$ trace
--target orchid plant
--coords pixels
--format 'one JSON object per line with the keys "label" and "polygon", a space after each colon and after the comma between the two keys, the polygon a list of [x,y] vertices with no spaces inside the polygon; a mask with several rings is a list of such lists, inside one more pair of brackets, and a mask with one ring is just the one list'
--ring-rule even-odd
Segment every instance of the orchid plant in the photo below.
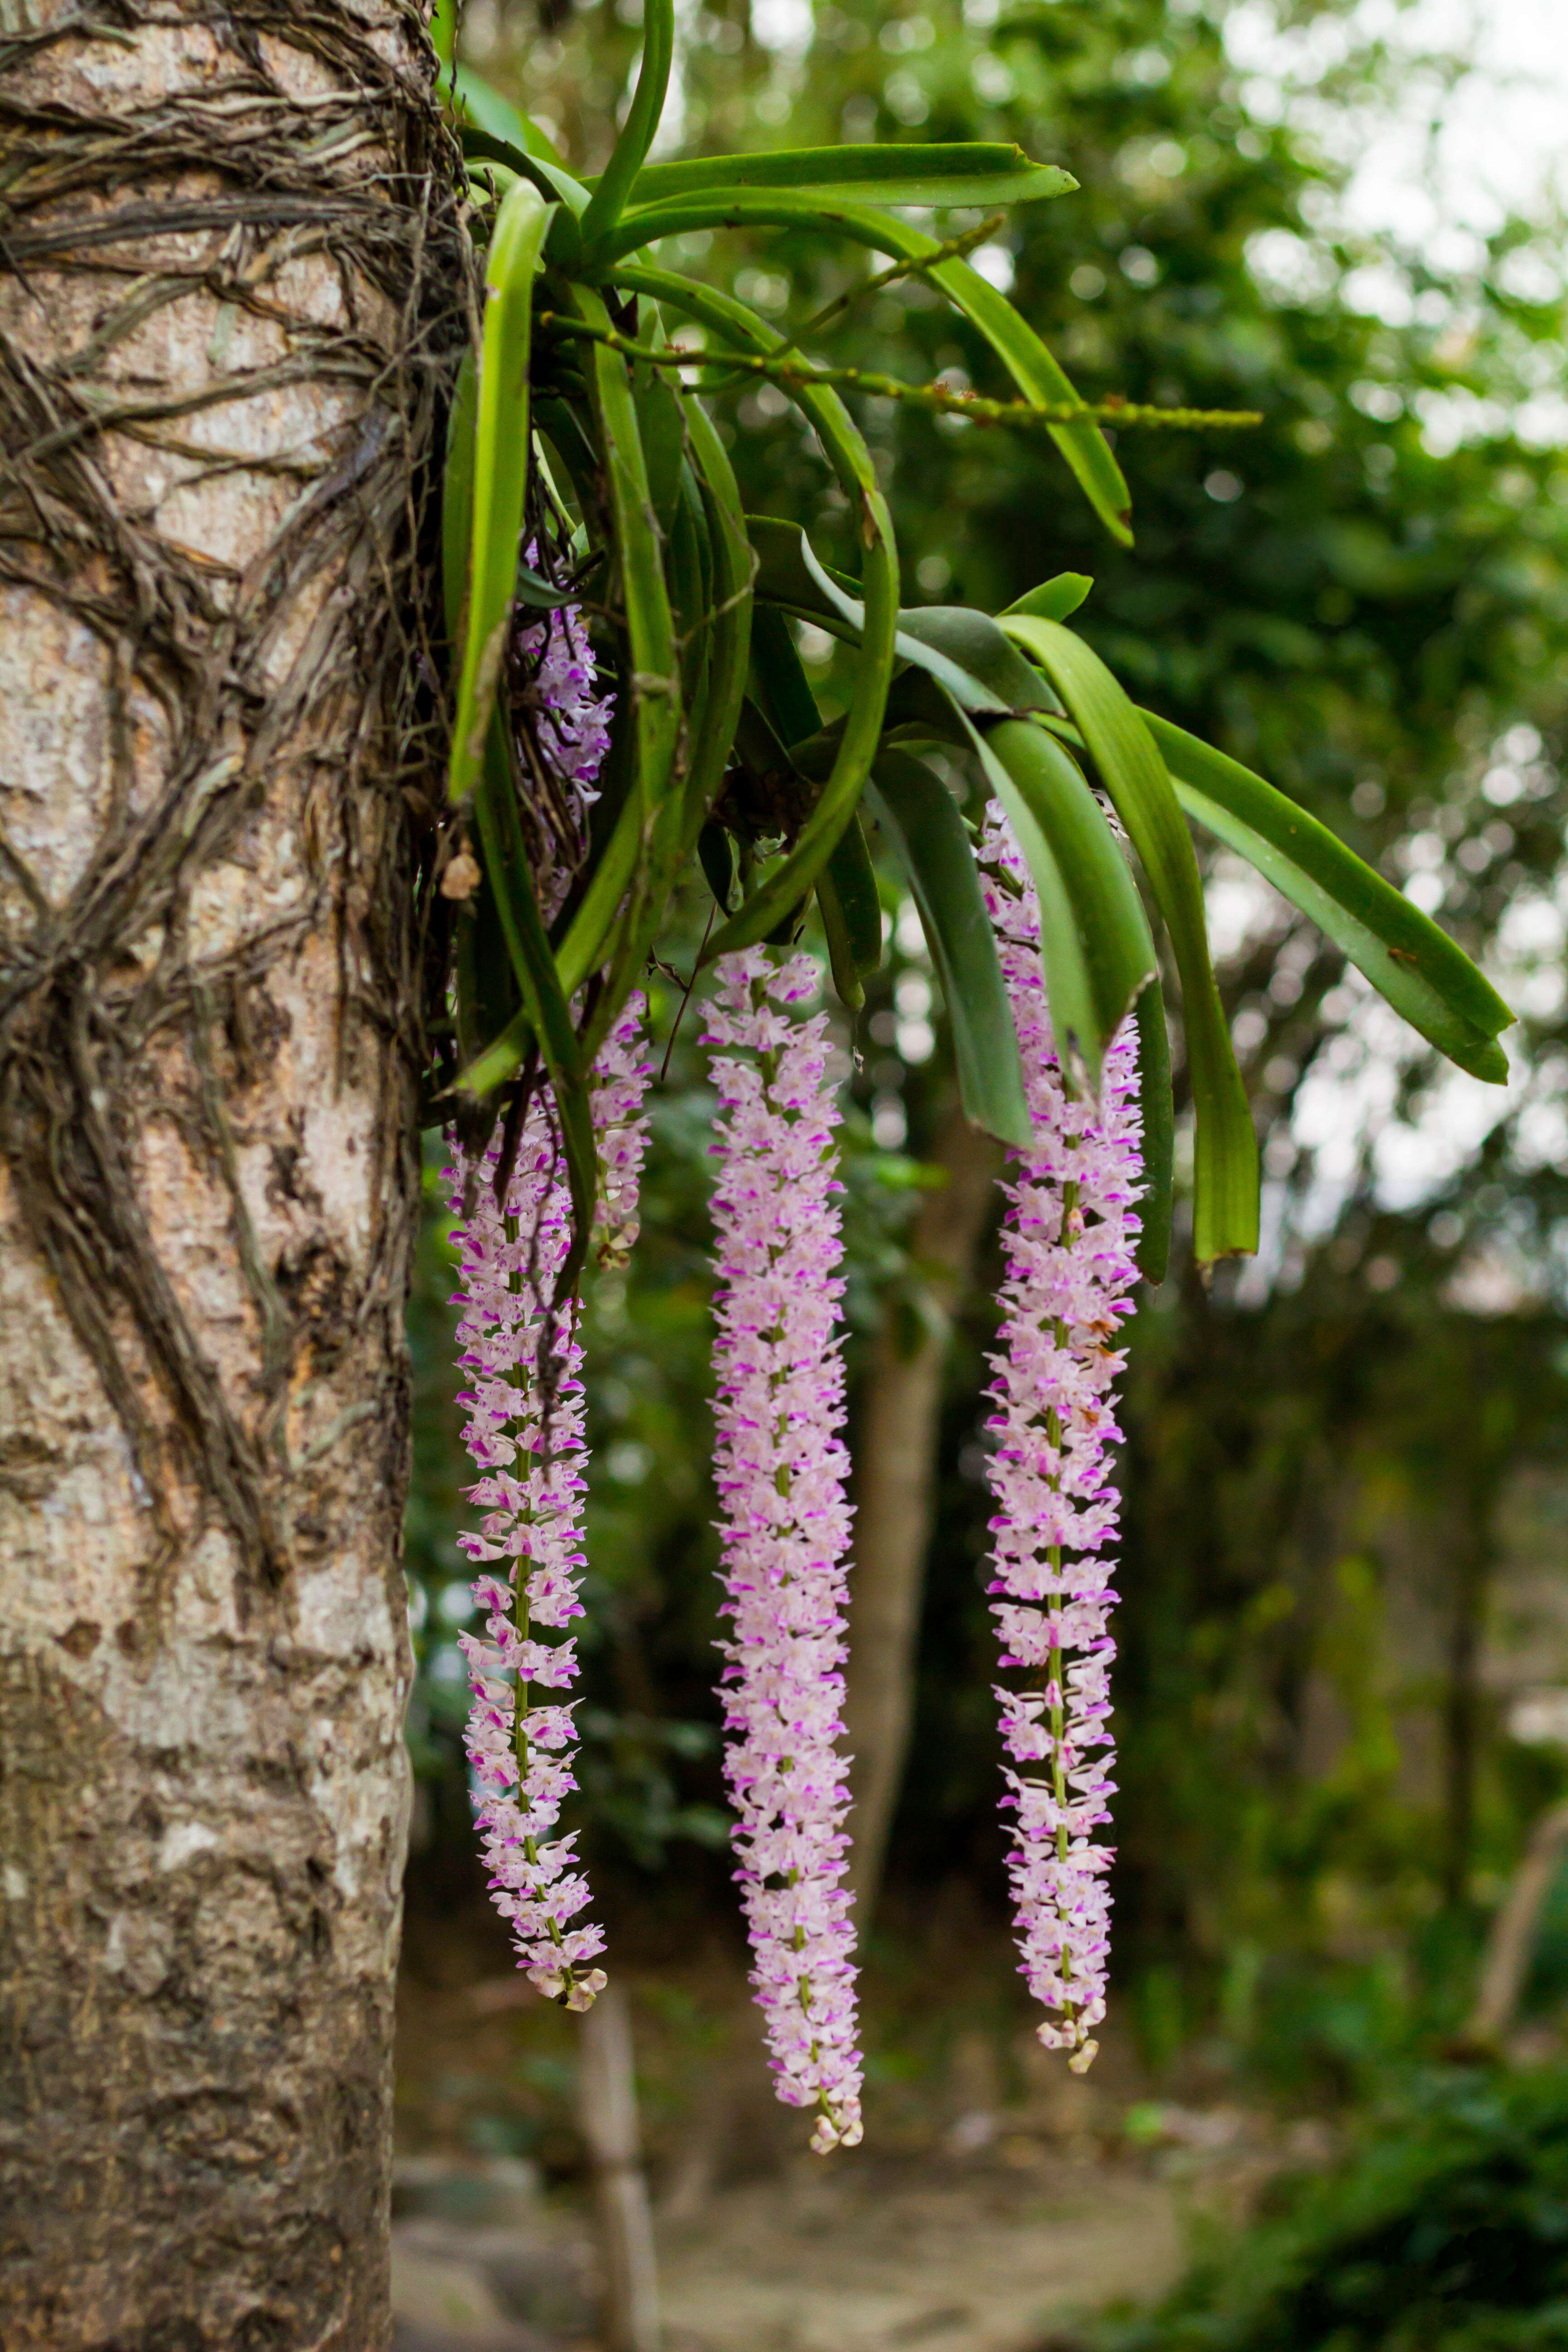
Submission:
{"label": "orchid plant", "polygon": [[[1177,982],[1195,1132],[1193,1242],[1201,1263],[1257,1246],[1257,1139],[1211,965],[1191,822],[1237,853],[1317,923],[1405,1019],[1464,1070],[1500,1082],[1509,1009],[1446,934],[1265,779],[1135,703],[1069,623],[1092,583],[1059,574],[1001,614],[900,602],[894,522],[846,396],[868,392],[1050,437],[1109,533],[1130,540],[1128,491],[1102,427],[1243,425],[1248,418],[1084,404],[1027,321],[969,263],[984,229],[940,239],[900,214],[1039,202],[1074,184],[1011,147],[876,145],[649,163],[671,70],[672,0],[646,0],[639,79],[611,159],[595,181],[575,179],[536,126],[446,53],[483,257],[484,310],[453,401],[443,480],[444,598],[452,712],[447,818],[428,907],[451,980],[435,1031],[430,1115],[450,1129],[479,1530],[466,1538],[487,1634],[469,1638],[475,1799],[495,1896],[540,1990],[581,2009],[604,1981],[573,1840],[551,1835],[572,1782],[571,1640],[544,1641],[574,1616],[584,1474],[577,1305],[590,1253],[622,1258],[634,1243],[646,1083],[637,990],[689,877],[714,902],[691,984],[711,973],[705,1016],[718,1098],[717,1465],[729,1619],[722,1680],[738,1867],[780,2096],[816,2110],[818,2148],[860,2137],[841,1706],[847,1548],[833,1125],[816,958],[796,950],[815,908],[834,989],[851,1017],[884,948],[869,827],[918,909],[942,991],[963,1108],[1012,1152],[994,1417],[995,1605],[1009,1685],[999,1691],[1020,1949],[1047,2042],[1086,2065],[1104,2005],[1110,1638],[1114,1343],[1138,1279],[1162,1276],[1171,1229],[1173,1108],[1161,951]],[[871,375],[811,356],[844,303],[785,330],[658,259],[666,238],[722,228],[803,231],[887,257],[862,288],[919,277],[978,329],[1014,391],[995,399]],[[753,378],[776,385],[810,425],[855,519],[858,578],[830,567],[798,527],[745,512],[708,397]],[[847,707],[824,712],[797,651],[804,622],[852,649]]]}

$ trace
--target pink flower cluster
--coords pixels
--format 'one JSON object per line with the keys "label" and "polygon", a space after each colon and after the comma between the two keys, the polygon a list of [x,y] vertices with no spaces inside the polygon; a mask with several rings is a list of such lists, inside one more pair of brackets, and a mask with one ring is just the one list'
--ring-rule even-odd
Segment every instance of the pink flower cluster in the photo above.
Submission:
{"label": "pink flower cluster", "polygon": [[[596,783],[609,743],[615,696],[596,694],[597,670],[586,625],[577,605],[569,605],[524,620],[521,607],[514,638],[528,677],[526,698],[532,711],[539,753],[563,790],[572,825],[578,836],[577,855],[585,845],[588,811],[600,796]],[[570,868],[554,858],[540,879],[540,896],[547,920],[555,915],[570,884]],[[531,569],[538,564],[538,541],[530,541],[523,559]]]}
{"label": "pink flower cluster", "polygon": [[847,1454],[841,1438],[845,1383],[835,1320],[840,1296],[835,1089],[826,1080],[826,1015],[800,1017],[819,987],[813,960],[799,954],[778,965],[754,947],[721,959],[704,1034],[722,1110],[713,1150],[721,1163],[712,1207],[718,1234],[716,1464],[731,1640],[723,1643],[728,1781],[739,1818],[733,1839],[754,1961],[752,1981],[763,2014],[778,2095],[788,2105],[818,2108],[812,2146],[820,2152],[862,2137],[850,1895],[844,1889],[847,1760],[837,1749],[844,1687]]}
{"label": "pink flower cluster", "polygon": [[1005,1744],[1017,1769],[1005,1771],[1015,1819],[1010,1868],[1024,1975],[1048,2013],[1038,2032],[1046,2046],[1068,2048],[1081,2073],[1096,2053],[1090,2029],[1104,2016],[1111,1853],[1097,1837],[1112,1793],[1108,1611],[1116,1599],[1104,1550],[1117,1534],[1118,1504],[1108,1451],[1119,1441],[1112,1390],[1125,1358],[1112,1343],[1131,1308],[1141,1162],[1135,1034],[1129,1021],[1107,1051],[1100,1104],[1068,1096],[1052,1035],[1039,952],[1040,921],[1034,887],[1005,817],[994,809],[980,850],[987,898],[1021,1045],[1035,1145],[1013,1159],[1003,1240],[1008,1266],[992,1400],[994,1581],[1003,1665],[1028,1675],[1024,1689],[997,1691]]}
{"label": "pink flower cluster", "polygon": [[[583,1612],[578,1596],[585,1455],[577,1301],[553,1297],[570,1244],[571,1202],[553,1098],[543,1088],[529,1107],[503,1204],[495,1198],[500,1144],[493,1138],[477,1167],[456,1147],[447,1178],[458,1215],[472,1184],[474,1207],[453,1234],[460,1252],[459,1365],[468,1375],[466,1444],[482,1475],[468,1494],[483,1514],[479,1528],[458,1538],[469,1559],[487,1564],[473,1588],[485,1621],[484,1635],[460,1635],[474,1698],[467,1735],[481,1847],[496,1906],[511,1926],[521,1965],[539,1990],[577,2010],[588,2007],[605,1978],[588,1963],[604,1948],[600,1927],[570,1925],[590,1900],[574,1850],[575,1833],[552,1838],[563,1798],[573,1790],[574,1703],[558,1698],[576,1678],[574,1639],[548,1640]],[[600,1247],[625,1248],[636,1231],[637,1185],[647,1129],[640,1111],[649,1067],[638,1054],[643,999],[630,998],[596,1061],[592,1103],[603,1172]]]}

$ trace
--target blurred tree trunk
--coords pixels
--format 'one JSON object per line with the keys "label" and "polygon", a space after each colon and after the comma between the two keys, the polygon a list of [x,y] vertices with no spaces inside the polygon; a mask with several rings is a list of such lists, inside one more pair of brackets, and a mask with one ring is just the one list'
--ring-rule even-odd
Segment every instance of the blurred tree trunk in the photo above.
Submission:
{"label": "blurred tree trunk", "polygon": [[408,1421],[403,1318],[416,1200],[411,873],[400,783],[415,478],[431,442],[442,352],[464,277],[423,28],[399,0],[60,5],[45,0],[0,32],[0,110],[6,156],[0,306],[0,2338],[9,2352],[385,2345],[392,1994],[409,1785],[401,1724],[410,1663],[399,1549]]}
{"label": "blurred tree trunk", "polygon": [[1473,1855],[1477,1783],[1484,1731],[1484,1696],[1481,1673],[1486,1616],[1497,1552],[1496,1522],[1502,1485],[1519,1437],[1512,1402],[1489,1371],[1485,1340],[1466,1349],[1468,1377],[1452,1401],[1457,1410],[1447,1453],[1447,1507],[1445,1515],[1451,1580],[1446,1706],[1444,1895],[1449,1908],[1460,1909],[1468,1904]]}
{"label": "blurred tree trunk", "polygon": [[640,2144],[630,2008],[624,1987],[615,1983],[597,1999],[583,2021],[579,2047],[581,2121],[594,2178],[600,2275],[599,2338],[603,2352],[659,2352],[660,2330],[656,2251]]}
{"label": "blurred tree trunk", "polygon": [[910,1237],[910,1256],[925,1290],[920,1312],[900,1299],[889,1312],[878,1339],[862,1409],[857,1446],[856,1507],[846,1715],[854,1797],[852,1878],[862,1934],[876,1905],[910,1738],[924,1568],[931,1533],[936,1456],[950,1314],[971,1276],[991,1201],[999,1159],[998,1149],[955,1111],[950,1116],[932,1155],[948,1181],[926,1195]]}

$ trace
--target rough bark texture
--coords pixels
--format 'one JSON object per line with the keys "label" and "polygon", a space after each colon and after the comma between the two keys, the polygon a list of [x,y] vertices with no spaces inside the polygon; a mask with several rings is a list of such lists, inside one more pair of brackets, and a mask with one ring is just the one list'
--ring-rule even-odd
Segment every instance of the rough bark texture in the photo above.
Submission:
{"label": "rough bark texture", "polygon": [[395,624],[411,587],[419,480],[464,278],[421,21],[397,0],[32,0],[0,47],[0,2345],[74,2352],[381,2347],[386,2342],[391,2002],[407,1797],[401,1722],[410,1660],[398,1544],[408,1428],[402,1317],[418,1179],[411,1114],[417,1031],[405,796],[410,662]]}
{"label": "rough bark texture", "polygon": [[856,1508],[846,1716],[854,1801],[852,1874],[859,1930],[864,1935],[875,1904],[909,1744],[924,1568],[931,1533],[936,1453],[950,1312],[970,1276],[994,1192],[999,1158],[996,1147],[954,1112],[933,1155],[949,1181],[926,1196],[910,1243],[915,1271],[926,1286],[925,1313],[916,1319],[904,1310],[889,1316],[878,1338],[857,1443]]}

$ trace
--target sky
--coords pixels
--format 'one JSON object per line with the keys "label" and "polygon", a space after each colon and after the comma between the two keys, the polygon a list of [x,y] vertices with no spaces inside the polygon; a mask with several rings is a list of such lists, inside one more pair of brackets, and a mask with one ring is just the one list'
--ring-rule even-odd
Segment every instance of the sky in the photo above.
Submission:
{"label": "sky", "polygon": [[[1246,0],[1226,18],[1227,47],[1247,79],[1247,103],[1258,114],[1304,119],[1324,147],[1352,168],[1340,221],[1369,236],[1422,248],[1459,271],[1508,215],[1543,210],[1554,189],[1568,198],[1568,0],[1361,0],[1355,29],[1384,37],[1407,64],[1393,105],[1359,108],[1330,86],[1349,45],[1343,19],[1332,15],[1281,34],[1269,0]],[[1557,1162],[1568,1152],[1568,1072],[1557,1060],[1529,1067],[1511,1037],[1512,1079],[1505,1093],[1440,1064],[1413,1118],[1394,1114],[1399,1075],[1416,1042],[1353,973],[1347,975],[1344,1028],[1298,1096],[1291,1127],[1294,1147],[1310,1154],[1314,1176],[1302,1223],[1308,1232],[1329,1228],[1363,1149],[1370,1147],[1380,1195],[1390,1207],[1412,1207],[1442,1189],[1505,1111],[1521,1109],[1519,1157]],[[1563,995],[1568,884],[1522,901],[1499,941],[1492,976],[1516,1007],[1549,1015]],[[1279,1220],[1283,1192],[1266,1183],[1264,1248],[1243,1289],[1260,1298],[1289,1254]],[[1493,1268],[1490,1296],[1462,1301],[1484,1312],[1517,1303],[1521,1279]],[[1436,52],[1468,58],[1470,69],[1451,88],[1422,61]],[[1542,438],[1562,439],[1568,409],[1560,397],[1544,404]],[[1558,272],[1568,257],[1545,252],[1515,266]],[[1379,271],[1365,270],[1366,308],[1379,308]],[[1521,746],[1521,775],[1533,775],[1531,746]],[[1405,887],[1415,898],[1428,876],[1414,871]]]}
{"label": "sky", "polygon": [[[1448,47],[1474,59],[1473,71],[1448,102],[1436,149],[1436,195],[1449,222],[1486,231],[1509,209],[1531,209],[1550,173],[1561,166],[1568,124],[1568,9],[1558,0],[1421,0],[1405,14],[1395,35],[1411,48]],[[1420,231],[1426,199],[1410,194],[1435,94],[1413,74],[1408,120],[1374,142],[1358,170],[1353,200],[1363,217]],[[1386,0],[1368,0],[1364,18],[1394,17]]]}
{"label": "sky", "polygon": [[[1408,65],[1392,113],[1314,103],[1313,86],[1342,58],[1352,35],[1344,19],[1331,14],[1282,34],[1268,0],[1248,0],[1226,18],[1227,47],[1248,79],[1248,99],[1262,112],[1288,103],[1309,115],[1324,143],[1354,166],[1348,209],[1357,226],[1414,240],[1466,231],[1487,233],[1512,208],[1531,209],[1564,152],[1568,110],[1568,6],[1556,0],[1363,0],[1350,22],[1356,32],[1384,37]],[[1470,60],[1470,70],[1455,90],[1422,65],[1423,58],[1444,53]]]}

